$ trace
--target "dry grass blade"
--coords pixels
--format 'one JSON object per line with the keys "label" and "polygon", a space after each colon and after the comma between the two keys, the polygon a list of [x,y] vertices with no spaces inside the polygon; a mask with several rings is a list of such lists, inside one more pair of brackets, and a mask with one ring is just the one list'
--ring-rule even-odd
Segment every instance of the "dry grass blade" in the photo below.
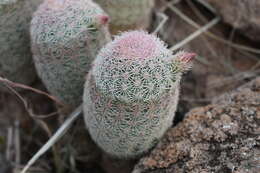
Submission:
{"label": "dry grass blade", "polygon": [[7,136],[7,142],[6,147],[7,145],[6,150],[6,160],[11,161],[11,154],[13,139],[13,128],[12,127],[8,127]]}
{"label": "dry grass blade", "polygon": [[[231,54],[231,48],[232,40],[234,36],[235,32],[235,28],[233,28],[232,33],[231,31],[230,37],[228,41],[229,41],[230,45],[227,45],[228,47],[228,53],[227,60],[220,59],[220,61],[219,61],[222,65],[224,67],[228,67],[225,69],[229,70],[229,72],[233,74],[236,70],[232,65]],[[209,22],[206,16],[204,15],[203,14],[194,3],[192,0],[186,0],[186,2],[188,5],[192,10],[197,17],[202,21],[206,23],[208,23]],[[204,40],[206,44],[205,45],[215,57],[216,58],[218,58],[218,55],[212,46],[211,47],[212,43],[206,38],[206,35],[203,35],[202,39]],[[209,9],[210,8],[213,8],[211,9],[209,10],[213,13],[216,13],[212,9],[214,8],[205,2],[207,4],[200,3],[202,4]],[[204,2],[202,0],[200,1]]]}
{"label": "dry grass blade", "polygon": [[195,0],[200,3],[213,13],[216,14],[217,14],[217,11],[207,2],[203,0]]}
{"label": "dry grass blade", "polygon": [[162,27],[163,29],[163,27],[167,21],[168,20],[168,16],[163,13],[159,12],[157,13],[156,13],[158,17],[162,18],[162,19],[156,28],[153,32],[153,34],[157,34],[161,29]]}
{"label": "dry grass blade", "polygon": [[[217,17],[215,18],[207,24],[196,31],[190,35],[182,41],[175,45],[171,47],[171,50],[174,51],[180,48],[197,37],[201,34],[205,32],[209,29],[215,25],[220,21],[220,17]],[[175,7],[171,5],[168,7],[175,12],[178,13],[178,9]]]}
{"label": "dry grass blade", "polygon": [[15,167],[18,168],[21,162],[21,149],[20,134],[20,125],[19,120],[16,120],[15,123]]}
{"label": "dry grass blade", "polygon": [[[233,43],[232,43],[229,41],[220,37],[213,33],[208,31],[206,31],[205,34],[213,39],[229,46],[233,48],[242,50],[253,53],[260,54],[260,49],[258,49],[254,48],[239,44]],[[172,8],[173,6],[170,2],[167,6],[183,19],[186,22],[192,26],[197,29],[200,29],[201,27],[201,26],[192,20],[178,9],[174,7],[174,11],[173,8]]]}
{"label": "dry grass blade", "polygon": [[74,121],[78,118],[82,111],[82,105],[80,105],[75,111],[71,113],[69,117],[67,119],[57,131],[47,142],[35,155],[31,158],[27,164],[23,169],[21,173],[26,173],[26,172],[38,159],[54,145],[67,131],[71,126]]}

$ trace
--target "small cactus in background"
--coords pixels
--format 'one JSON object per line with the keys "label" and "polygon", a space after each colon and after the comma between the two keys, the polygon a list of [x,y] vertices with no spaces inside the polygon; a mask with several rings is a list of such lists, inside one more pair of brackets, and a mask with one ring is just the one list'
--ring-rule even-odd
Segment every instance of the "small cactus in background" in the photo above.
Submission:
{"label": "small cactus in background", "polygon": [[172,55],[171,51],[167,49],[163,42],[155,36],[142,31],[134,31],[124,33],[101,49],[95,61],[92,69],[89,73],[85,85],[83,101],[85,122],[88,130],[93,139],[104,151],[113,156],[120,158],[130,158],[135,157],[149,150],[162,136],[165,132],[172,124],[178,102],[180,83],[182,74],[190,69],[192,60],[195,54],[183,52]]}
{"label": "small cactus in background", "polygon": [[95,0],[96,2],[100,4],[109,15],[111,17],[111,21],[110,25],[111,33],[115,34],[121,31],[125,31],[131,29],[145,29],[149,26],[150,22],[151,15],[152,9],[154,5],[154,0]]}
{"label": "small cactus in background", "polygon": [[[7,78],[12,81],[24,84],[29,85],[35,80],[36,74],[32,60],[32,57],[30,49],[30,42],[29,31],[32,14],[36,7],[40,2],[39,0],[32,6],[28,0],[0,0],[0,76]],[[0,86],[0,91],[7,91],[4,87]]]}
{"label": "small cactus in background", "polygon": [[102,9],[96,4],[90,0],[45,0],[35,13],[31,25],[31,35],[33,56],[38,74],[49,91],[52,94],[62,101],[63,103],[72,107],[78,106],[82,100],[83,88],[85,80],[85,76],[90,68],[91,64],[100,48],[107,42],[110,40],[110,36],[107,25],[108,21],[108,17]]}

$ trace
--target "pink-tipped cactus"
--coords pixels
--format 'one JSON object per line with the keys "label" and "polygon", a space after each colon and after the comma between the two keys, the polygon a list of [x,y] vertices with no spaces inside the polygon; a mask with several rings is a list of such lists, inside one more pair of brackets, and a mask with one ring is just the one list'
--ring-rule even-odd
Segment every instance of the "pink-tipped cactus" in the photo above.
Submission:
{"label": "pink-tipped cactus", "polygon": [[115,40],[107,44],[99,53],[94,63],[93,68],[88,75],[88,79],[85,84],[84,97],[84,115],[87,128],[92,138],[104,151],[113,156],[121,158],[128,158],[135,157],[149,150],[162,136],[165,132],[172,124],[178,102],[181,76],[185,72],[189,70],[191,66],[191,61],[195,55],[190,53],[182,52],[172,55],[172,52],[166,48],[165,44],[155,36],[142,31],[134,31],[125,33],[116,37]]}
{"label": "pink-tipped cactus", "polygon": [[46,0],[38,9],[34,15],[31,25],[31,29],[32,49],[38,74],[46,86],[50,93],[59,98],[63,103],[73,107],[78,106],[82,100],[83,88],[86,74],[90,68],[91,64],[101,47],[110,40],[110,36],[107,25],[108,21],[108,16],[99,6],[90,0]]}
{"label": "pink-tipped cactus", "polygon": [[[35,80],[36,74],[32,60],[32,57],[30,49],[30,42],[29,31],[32,14],[36,7],[41,2],[38,0],[32,6],[29,0],[0,0],[0,76],[7,78],[12,81],[24,84],[29,85]],[[0,83],[0,91],[8,91],[3,87]]]}
{"label": "pink-tipped cactus", "polygon": [[147,29],[150,23],[151,15],[152,10],[154,6],[154,0],[95,0],[96,2],[100,4],[103,9],[108,13],[111,18],[110,29],[111,29],[111,33],[115,34],[121,31],[125,31],[131,29]]}

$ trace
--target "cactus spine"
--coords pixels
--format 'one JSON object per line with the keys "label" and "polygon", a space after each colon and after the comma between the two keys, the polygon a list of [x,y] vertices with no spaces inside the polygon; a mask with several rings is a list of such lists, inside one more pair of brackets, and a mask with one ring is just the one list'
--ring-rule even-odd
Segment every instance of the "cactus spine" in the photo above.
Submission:
{"label": "cactus spine", "polygon": [[32,51],[34,56],[35,64],[38,74],[46,86],[50,93],[57,97],[64,103],[73,107],[77,106],[81,103],[85,78],[91,64],[100,48],[108,41],[110,40],[110,35],[107,27],[108,17],[102,9],[96,4],[90,0],[46,0],[38,9],[34,15],[31,25]]}
{"label": "cactus spine", "polygon": [[166,47],[156,36],[148,34],[142,31],[134,31],[124,33],[116,37],[114,41],[107,44],[99,53],[94,63],[93,68],[88,75],[88,78],[85,84],[84,95],[84,115],[87,128],[92,138],[104,151],[113,156],[121,158],[130,158],[135,157],[149,150],[162,136],[171,125],[174,117],[178,101],[180,80],[183,72],[187,71],[191,66],[191,60],[195,55],[184,52],[180,52],[174,55]]}
{"label": "cactus spine", "polygon": [[[7,78],[12,81],[29,85],[35,80],[36,74],[32,60],[32,57],[30,49],[29,26],[33,11],[35,10],[35,7],[30,5],[30,3],[26,0],[0,0],[0,76]],[[1,91],[7,91],[4,87],[0,86]]]}
{"label": "cactus spine", "polygon": [[111,21],[110,25],[111,33],[115,34],[119,32],[120,31],[125,31],[131,29],[145,29],[149,26],[150,22],[151,15],[152,9],[154,5],[154,0],[96,0],[96,2],[100,4],[109,15],[111,17]]}

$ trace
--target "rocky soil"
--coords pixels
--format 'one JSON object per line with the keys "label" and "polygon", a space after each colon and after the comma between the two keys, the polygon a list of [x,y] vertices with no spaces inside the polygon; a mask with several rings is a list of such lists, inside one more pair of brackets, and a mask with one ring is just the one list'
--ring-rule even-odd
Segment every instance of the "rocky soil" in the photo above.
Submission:
{"label": "rocky soil", "polygon": [[237,173],[260,173],[260,77],[253,81],[241,87],[232,93],[226,94],[214,100],[213,104],[206,106],[193,109],[188,113],[183,121],[175,127],[170,129],[165,136],[153,151],[147,156],[141,159],[134,169],[133,173],[168,173],[172,172],[177,173]]}

